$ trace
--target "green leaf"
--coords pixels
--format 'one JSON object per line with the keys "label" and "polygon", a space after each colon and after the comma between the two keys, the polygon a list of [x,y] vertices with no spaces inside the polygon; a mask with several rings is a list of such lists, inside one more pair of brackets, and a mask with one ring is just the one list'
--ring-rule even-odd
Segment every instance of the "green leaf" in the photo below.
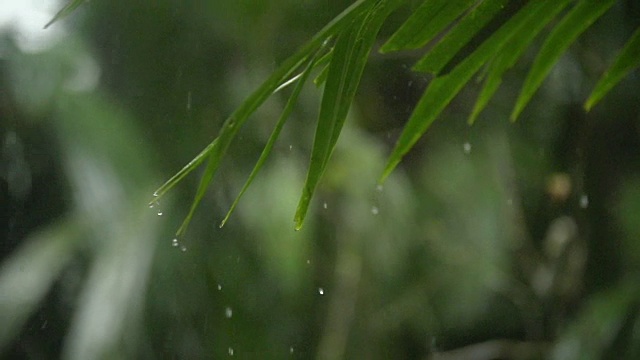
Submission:
{"label": "green leaf", "polygon": [[153,206],[159,199],[176,185],[186,176],[190,173],[202,163],[205,159],[207,154],[209,154],[211,150],[215,145],[218,139],[216,139],[211,143],[193,159],[177,173],[173,176],[154,192],[154,198],[149,204],[149,206]]}
{"label": "green leaf", "polygon": [[469,56],[459,64],[447,75],[434,79],[430,84],[418,103],[406,125],[391,154],[379,182],[382,183],[395,168],[404,156],[414,145],[453,98],[480,68],[497,54],[501,52],[503,48],[515,34],[524,31],[529,31],[528,27],[531,23],[543,18],[547,13],[560,11],[564,5],[559,1],[532,1],[527,4],[510,19],[505,24],[483,43]]}
{"label": "green leaf", "polygon": [[615,0],[585,0],[578,2],[554,29],[547,38],[535,60],[529,72],[510,118],[514,122],[542,83],[554,65],[570,45],[574,42],[576,38],[611,7],[615,2]]}
{"label": "green leaf", "polygon": [[540,17],[529,19],[524,31],[520,31],[511,38],[491,64],[482,89],[475,104],[471,114],[468,120],[469,124],[473,124],[478,115],[486,106],[501,84],[504,73],[513,66],[520,57],[524,50],[532,43],[534,39],[539,33],[550,21],[554,19],[559,12],[567,6],[570,0],[557,0],[553,11],[543,12]]}
{"label": "green leaf", "polygon": [[439,74],[457,53],[461,49],[504,7],[508,0],[497,0],[493,1],[484,1],[465,15],[455,27],[444,36],[442,40],[431,49],[428,54],[412,67],[416,71],[421,71],[435,74]]}
{"label": "green leaf", "polygon": [[398,0],[384,1],[379,2],[356,20],[339,35],[334,48],[321,105],[307,177],[295,215],[295,230],[301,229],[313,194],[334,148],[354,97],[363,71],[380,28],[387,17],[398,5]]}
{"label": "green leaf", "polygon": [[289,98],[281,116],[278,121],[259,158],[243,187],[231,206],[225,217],[221,222],[220,227],[224,226],[235,209],[239,201],[253,181],[256,176],[264,164],[281,132],[283,127],[290,115],[304,86],[309,75],[317,63],[323,60],[321,59],[315,62],[315,58],[310,61],[298,80],[297,84]]}
{"label": "green leaf", "polygon": [[332,36],[346,27],[364,11],[368,8],[373,0],[359,0],[351,5],[322,29],[307,43],[293,55],[283,62],[260,87],[253,92],[225,121],[221,130],[215,144],[211,143],[199,156],[208,157],[209,161],[201,180],[189,213],[178,230],[177,236],[183,236],[191,220],[196,209],[203,197],[231,143],[242,126],[260,105],[264,103],[298,68],[303,63]]}
{"label": "green leaf", "polygon": [[449,25],[466,10],[476,2],[475,0],[434,0],[430,1],[426,1],[419,7],[414,12],[380,49],[382,53],[400,50],[411,49],[416,49],[425,45]]}
{"label": "green leaf", "polygon": [[44,27],[44,29],[48,28],[49,26],[67,16],[72,13],[72,12],[86,1],[87,0],[71,0],[60,10],[56,14]]}
{"label": "green leaf", "polygon": [[588,111],[595,105],[620,81],[630,72],[634,69],[640,66],[640,28],[638,28],[617,57],[612,65],[598,82],[585,104],[584,107]]}

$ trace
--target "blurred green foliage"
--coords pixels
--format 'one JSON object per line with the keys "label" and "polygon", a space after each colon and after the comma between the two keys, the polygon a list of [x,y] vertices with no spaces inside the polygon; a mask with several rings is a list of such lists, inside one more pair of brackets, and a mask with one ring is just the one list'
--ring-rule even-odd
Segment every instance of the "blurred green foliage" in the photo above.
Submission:
{"label": "blurred green foliage", "polygon": [[557,64],[517,124],[508,124],[511,106],[536,52],[531,51],[504,76],[502,86],[472,128],[465,123],[481,86],[473,84],[461,92],[382,187],[375,185],[392,145],[431,78],[407,70],[418,59],[415,53],[371,58],[337,146],[314,196],[304,229],[296,233],[291,222],[305,177],[321,93],[313,84],[307,84],[266,165],[224,229],[218,226],[243,184],[286,103],[288,88],[269,99],[240,131],[185,237],[172,241],[199,182],[196,173],[150,209],[146,203],[155,189],[211,141],[226,118],[278,65],[348,4],[320,1],[159,1],[151,2],[89,1],[66,20],[52,25],[68,29],[37,51],[25,48],[23,37],[0,29],[1,210],[0,315],[0,355],[7,358],[121,359],[126,358],[307,358],[330,359],[474,358],[636,359],[639,353],[640,185],[640,87],[634,72],[586,115],[581,104],[637,26],[640,9],[634,1],[620,1],[570,48]]}

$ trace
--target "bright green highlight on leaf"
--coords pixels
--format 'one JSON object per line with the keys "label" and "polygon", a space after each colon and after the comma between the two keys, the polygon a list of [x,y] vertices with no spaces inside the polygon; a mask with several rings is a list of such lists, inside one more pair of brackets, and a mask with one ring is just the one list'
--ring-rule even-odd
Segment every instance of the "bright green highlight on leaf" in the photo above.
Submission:
{"label": "bright green highlight on leaf", "polygon": [[45,29],[56,22],[67,16],[71,13],[77,8],[85,2],[85,0],[74,0],[70,1],[60,10],[56,14],[44,27]]}
{"label": "bright green highlight on leaf", "polygon": [[612,65],[598,82],[590,96],[586,102],[584,107],[588,112],[595,105],[625,76],[640,65],[640,28],[638,28],[617,57]]}
{"label": "bright green highlight on leaf", "polygon": [[240,192],[234,201],[225,217],[221,222],[220,227],[224,226],[235,209],[239,201],[253,181],[268,157],[271,153],[273,147],[280,134],[281,130],[288,119],[306,82],[311,71],[314,67],[316,63],[314,57],[308,64],[298,81],[280,117],[257,162]]}
{"label": "bright green highlight on leaf", "polygon": [[475,0],[433,0],[424,2],[400,28],[380,49],[381,53],[386,53],[399,50],[416,49],[425,45],[449,25],[466,10],[476,2]]}
{"label": "bright green highlight on leaf", "polygon": [[584,0],[577,3],[555,28],[547,38],[535,60],[529,72],[510,118],[515,121],[524,108],[529,102],[552,68],[569,46],[574,42],[577,37],[608,10],[615,2],[615,0]]}
{"label": "bright green highlight on leaf", "polygon": [[424,57],[412,68],[416,71],[422,71],[438,75],[449,62],[491,19],[495,17],[509,0],[496,0],[494,1],[484,1],[465,15],[455,27],[445,35],[441,41]]}
{"label": "bright green highlight on leaf", "polygon": [[448,74],[433,80],[421,98],[404,128],[389,159],[381,177],[378,182],[382,184],[399,163],[404,155],[411,149],[433,122],[461,89],[482,66],[502,51],[503,48],[516,33],[529,30],[526,26],[531,22],[542,18],[546,13],[551,12],[558,8],[562,8],[562,2],[550,1],[534,1],[527,4],[469,56]]}

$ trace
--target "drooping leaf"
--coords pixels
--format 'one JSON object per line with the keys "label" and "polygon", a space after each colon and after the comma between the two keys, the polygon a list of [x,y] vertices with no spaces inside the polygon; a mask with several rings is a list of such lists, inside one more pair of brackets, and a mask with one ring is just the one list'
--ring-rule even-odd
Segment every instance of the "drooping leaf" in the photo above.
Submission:
{"label": "drooping leaf", "polygon": [[62,19],[70,14],[77,8],[85,2],[87,0],[71,0],[60,10],[59,10],[53,18],[44,26],[45,29],[49,27],[49,26]]}
{"label": "drooping leaf", "polygon": [[432,81],[416,106],[390,156],[379,182],[382,183],[395,168],[402,158],[413,146],[454,97],[479,69],[497,54],[501,52],[503,48],[514,35],[522,31],[529,31],[528,27],[531,23],[543,18],[549,12],[559,11],[563,6],[562,2],[550,1],[531,1],[521,9],[498,30],[475,50],[472,54],[454,68],[449,74],[437,78]]}
{"label": "drooping leaf", "polygon": [[598,82],[588,99],[585,103],[584,107],[588,111],[595,105],[620,81],[629,73],[640,65],[640,28],[638,28],[616,58],[613,64]]}
{"label": "drooping leaf", "polygon": [[226,119],[214,144],[210,144],[210,149],[201,153],[202,157],[208,157],[209,161],[199,185],[193,202],[188,214],[177,232],[177,236],[182,236],[185,232],[197,207],[202,199],[218,168],[228,148],[242,126],[258,107],[264,103],[273,93],[282,84],[319,48],[332,36],[347,26],[365,10],[373,0],[358,0],[346,9],[323,28],[307,43],[279,66],[263,84],[257,89]]}
{"label": "drooping leaf", "polygon": [[560,11],[569,4],[570,0],[559,0],[555,2],[557,6],[551,11],[539,14],[542,16],[530,20],[526,27],[527,31],[521,31],[515,34],[503,48],[500,53],[491,63],[488,73],[485,78],[483,87],[478,97],[468,121],[470,125],[473,124],[478,115],[486,106],[501,84],[504,73],[515,64],[525,50],[539,33],[549,22],[555,18]]}
{"label": "drooping leaf", "polygon": [[399,50],[414,49],[420,48],[426,44],[449,25],[466,10],[476,2],[475,0],[433,0],[425,2],[415,10],[415,11],[379,50],[383,53],[386,53]]}
{"label": "drooping leaf", "polygon": [[616,0],[584,0],[577,3],[548,36],[536,58],[529,72],[510,118],[514,122],[533,96],[555,64],[570,45],[574,42],[577,37],[600,17],[614,4]]}
{"label": "drooping leaf", "polygon": [[240,192],[232,204],[224,219],[223,219],[219,227],[223,227],[226,223],[242,197],[255,178],[269,156],[274,145],[279,136],[282,129],[289,117],[306,82],[311,71],[320,60],[315,61],[315,58],[310,60],[306,68],[301,75],[289,98],[285,107],[257,162]]}
{"label": "drooping leaf", "polygon": [[412,67],[416,71],[422,71],[438,75],[454,56],[492,19],[503,9],[508,0],[496,0],[494,1],[484,1],[465,15],[455,27],[444,36],[442,40],[435,45],[433,49],[417,63]]}
{"label": "drooping leaf", "polygon": [[177,173],[168,180],[159,188],[154,192],[154,199],[148,204],[152,206],[165,194],[181,181],[182,179],[190,173],[196,168],[206,159],[206,155],[210,153],[211,149],[216,145],[217,139],[216,139],[211,143],[193,159],[186,165]]}
{"label": "drooping leaf", "polygon": [[370,10],[364,13],[340,34],[336,41],[328,73],[322,100],[307,177],[296,212],[294,220],[296,231],[302,227],[312,196],[332,153],[354,97],[363,71],[379,30],[387,16],[399,5],[399,1],[395,0],[387,1],[383,0],[374,5]]}

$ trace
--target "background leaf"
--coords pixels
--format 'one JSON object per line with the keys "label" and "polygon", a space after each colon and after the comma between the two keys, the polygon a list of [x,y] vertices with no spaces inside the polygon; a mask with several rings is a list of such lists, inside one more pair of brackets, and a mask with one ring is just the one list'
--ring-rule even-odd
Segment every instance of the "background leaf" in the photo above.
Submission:
{"label": "background leaf", "polygon": [[70,14],[86,1],[87,0],[71,0],[44,26],[45,29],[49,27],[49,26],[62,19]]}

